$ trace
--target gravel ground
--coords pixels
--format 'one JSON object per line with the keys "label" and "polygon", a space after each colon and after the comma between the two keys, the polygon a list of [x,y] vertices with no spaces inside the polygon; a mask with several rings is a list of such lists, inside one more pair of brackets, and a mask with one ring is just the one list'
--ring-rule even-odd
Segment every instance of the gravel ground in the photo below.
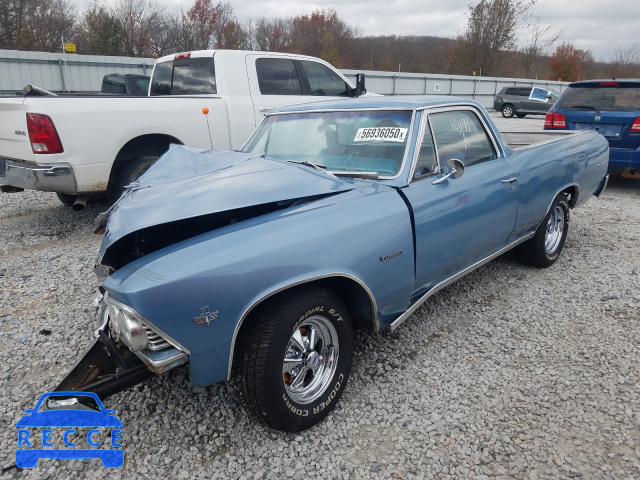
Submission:
{"label": "gravel ground", "polygon": [[[613,178],[607,191],[574,211],[564,252],[553,268],[541,270],[519,265],[508,253],[438,293],[395,333],[359,333],[351,379],[337,409],[321,424],[298,435],[280,433],[258,425],[246,417],[233,390],[227,383],[205,388],[189,387],[186,368],[179,369],[105,401],[123,422],[124,467],[108,471],[95,460],[41,461],[36,469],[4,471],[3,478],[256,478],[345,478],[507,478],[531,480],[541,478],[640,478],[640,388],[638,384],[640,341],[640,182]],[[62,206],[52,193],[26,192],[0,195],[0,392],[0,466],[12,465],[17,439],[15,423],[43,392],[53,388],[89,343],[94,322],[91,298],[97,283],[91,269],[101,238],[92,233],[92,220],[104,206],[95,205],[78,214]],[[502,130],[541,129],[542,118],[503,119],[493,114]]]}

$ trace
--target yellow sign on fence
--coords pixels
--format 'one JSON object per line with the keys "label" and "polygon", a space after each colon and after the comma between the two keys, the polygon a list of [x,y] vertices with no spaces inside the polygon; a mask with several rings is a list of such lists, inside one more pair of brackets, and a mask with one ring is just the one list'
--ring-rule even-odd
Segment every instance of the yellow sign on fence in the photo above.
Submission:
{"label": "yellow sign on fence", "polygon": [[75,53],[76,51],[76,45],[73,43],[65,43],[65,52],[70,53]]}

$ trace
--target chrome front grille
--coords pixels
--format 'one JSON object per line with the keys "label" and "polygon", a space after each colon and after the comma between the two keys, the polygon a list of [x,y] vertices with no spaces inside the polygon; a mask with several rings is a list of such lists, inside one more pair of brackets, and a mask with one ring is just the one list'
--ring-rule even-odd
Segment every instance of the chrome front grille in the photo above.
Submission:
{"label": "chrome front grille", "polygon": [[148,349],[155,351],[163,350],[169,348],[174,348],[170,343],[153,330],[146,324],[142,323],[142,326],[147,336],[148,342]]}

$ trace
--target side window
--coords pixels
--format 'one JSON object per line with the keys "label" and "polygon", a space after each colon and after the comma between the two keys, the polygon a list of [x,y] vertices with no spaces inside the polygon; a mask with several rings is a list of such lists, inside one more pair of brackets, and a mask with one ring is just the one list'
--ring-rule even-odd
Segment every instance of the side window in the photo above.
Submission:
{"label": "side window", "polygon": [[339,75],[324,65],[313,61],[300,61],[310,85],[311,94],[317,96],[349,96],[348,86],[344,80]]}
{"label": "side window", "polygon": [[261,58],[256,60],[256,67],[259,86],[261,94],[266,95],[302,95],[302,89],[294,63],[292,59],[270,58]]}
{"label": "side window", "polygon": [[430,119],[440,164],[445,164],[447,160],[454,158],[461,160],[467,167],[497,158],[493,145],[482,124],[474,112],[467,110],[456,110],[431,114]]}
{"label": "side window", "polygon": [[436,173],[439,171],[433,142],[431,134],[431,130],[427,124],[418,155],[413,177],[417,179]]}

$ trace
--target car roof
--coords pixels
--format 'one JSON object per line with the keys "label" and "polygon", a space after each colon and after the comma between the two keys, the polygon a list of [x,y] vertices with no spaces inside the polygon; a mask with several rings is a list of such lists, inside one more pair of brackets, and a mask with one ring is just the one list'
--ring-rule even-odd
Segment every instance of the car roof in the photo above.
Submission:
{"label": "car roof", "polygon": [[337,100],[324,101],[283,107],[273,111],[273,113],[331,110],[370,109],[415,109],[432,108],[453,105],[467,105],[476,107],[480,107],[479,103],[469,99],[461,97],[438,95],[403,95],[401,96],[367,96]]}
{"label": "car roof", "polygon": [[613,79],[598,79],[579,81],[573,82],[569,84],[569,87],[590,87],[594,88],[600,86],[607,86],[612,87],[616,82],[622,86],[640,87],[640,79]]}

